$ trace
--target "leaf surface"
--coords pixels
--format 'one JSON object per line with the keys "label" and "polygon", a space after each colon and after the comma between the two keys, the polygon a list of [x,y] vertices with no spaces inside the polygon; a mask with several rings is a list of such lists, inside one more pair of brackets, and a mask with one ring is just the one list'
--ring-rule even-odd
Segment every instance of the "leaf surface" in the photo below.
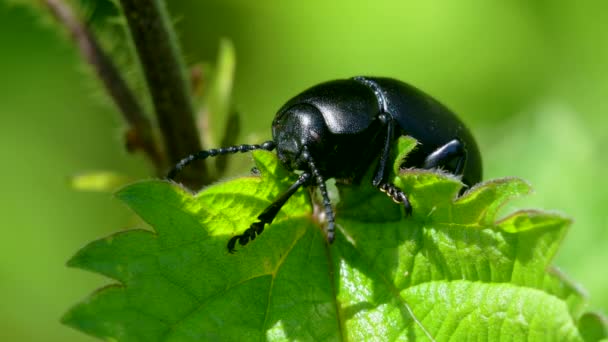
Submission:
{"label": "leaf surface", "polygon": [[[131,184],[116,195],[155,230],[128,230],[88,244],[71,259],[68,265],[100,273],[114,279],[117,283],[99,290],[67,313],[63,322],[94,336],[134,341],[255,340],[483,340],[513,339],[575,341],[602,336],[602,320],[588,317],[579,325],[585,301],[581,290],[549,265],[567,231],[570,220],[558,214],[532,210],[519,211],[499,218],[499,210],[510,199],[530,192],[529,184],[514,178],[492,180],[476,186],[458,198],[462,184],[453,176],[426,170],[400,170],[396,161],[393,182],[408,194],[414,209],[412,217],[404,217],[403,209],[364,180],[361,185],[339,186],[341,199],[336,208],[338,231],[333,246],[326,243],[322,221],[314,212],[307,190],[299,190],[261,235],[231,256],[225,247],[229,238],[247,229],[263,209],[298,178],[283,168],[271,152],[257,151],[253,154],[261,176],[244,177],[213,185],[194,195],[171,182],[154,180]],[[399,161],[417,145],[411,138],[401,138],[395,160]]]}

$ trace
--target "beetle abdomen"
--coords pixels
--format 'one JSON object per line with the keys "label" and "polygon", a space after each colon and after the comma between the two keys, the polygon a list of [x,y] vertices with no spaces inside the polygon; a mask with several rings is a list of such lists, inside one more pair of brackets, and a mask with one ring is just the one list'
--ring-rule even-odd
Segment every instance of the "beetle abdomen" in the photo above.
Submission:
{"label": "beetle abdomen", "polygon": [[382,95],[386,110],[396,120],[401,131],[399,135],[410,135],[419,141],[419,147],[408,156],[404,166],[421,167],[426,157],[436,149],[454,139],[460,140],[467,152],[465,168],[463,174],[463,181],[470,185],[480,182],[482,177],[481,158],[478,147],[471,133],[461,120],[448,108],[422,91],[406,83],[390,78],[365,77],[364,79],[372,82]]}

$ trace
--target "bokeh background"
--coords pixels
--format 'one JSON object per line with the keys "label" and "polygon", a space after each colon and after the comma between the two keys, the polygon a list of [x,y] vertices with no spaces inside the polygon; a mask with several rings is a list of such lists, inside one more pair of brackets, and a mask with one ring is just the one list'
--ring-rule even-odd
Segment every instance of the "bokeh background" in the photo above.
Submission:
{"label": "bokeh background", "polygon": [[[575,221],[554,262],[589,292],[590,309],[608,312],[608,183],[606,176],[608,161],[608,2],[598,1],[397,1],[310,0],[305,2],[288,1],[210,0],[206,1],[169,1],[170,12],[176,19],[182,47],[188,62],[215,61],[221,36],[233,40],[237,56],[234,103],[243,116],[242,142],[270,138],[269,124],[277,108],[297,92],[325,80],[362,74],[394,77],[413,84],[441,100],[461,116],[479,139],[487,178],[517,176],[530,181],[537,193],[515,202],[511,209],[530,207],[552,209],[573,217]],[[63,312],[109,280],[96,275],[65,267],[66,260],[86,243],[132,225],[132,214],[110,194],[73,191],[67,182],[71,175],[90,170],[115,170],[139,179],[151,176],[145,159],[125,153],[122,138],[124,124],[68,39],[40,21],[34,10],[2,2],[0,8],[0,129],[2,237],[0,243],[0,341],[85,341],[91,339],[58,323]]]}

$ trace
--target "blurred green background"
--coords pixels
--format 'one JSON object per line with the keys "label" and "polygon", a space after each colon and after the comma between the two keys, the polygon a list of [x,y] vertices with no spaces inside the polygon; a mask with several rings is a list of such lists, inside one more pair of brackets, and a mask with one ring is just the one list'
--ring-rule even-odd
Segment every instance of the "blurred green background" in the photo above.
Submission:
{"label": "blurred green background", "polygon": [[[448,105],[466,121],[479,140],[484,160],[485,178],[516,176],[529,180],[537,194],[515,202],[512,208],[534,207],[557,210],[576,219],[554,263],[589,291],[591,309],[608,312],[608,247],[608,183],[606,176],[608,161],[608,3],[604,1],[434,1],[418,2],[381,0],[373,2],[311,0],[307,2],[227,0],[206,1],[170,1],[170,11],[176,20],[187,62],[215,61],[221,36],[232,39],[237,55],[234,100],[243,117],[242,142],[260,141],[270,137],[269,123],[278,107],[297,92],[325,80],[362,74],[394,77],[416,85]],[[0,149],[2,159],[0,204],[4,234],[0,242],[0,341],[74,341],[91,339],[58,323],[63,312],[109,280],[64,266],[67,259],[88,242],[132,225],[130,212],[109,194],[72,191],[67,184],[70,176],[84,171],[113,169],[140,179],[150,175],[145,159],[125,153],[122,140],[123,122],[97,82],[85,68],[71,42],[46,25],[41,25],[34,11],[0,2]]]}

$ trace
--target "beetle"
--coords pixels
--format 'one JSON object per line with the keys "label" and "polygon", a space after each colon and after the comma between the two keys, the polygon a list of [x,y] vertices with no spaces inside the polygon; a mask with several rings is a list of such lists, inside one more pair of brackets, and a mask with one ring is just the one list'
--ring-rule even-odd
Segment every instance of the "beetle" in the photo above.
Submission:
{"label": "beetle", "polygon": [[411,214],[412,208],[407,195],[388,180],[390,151],[394,141],[400,136],[408,135],[419,141],[419,146],[407,156],[401,166],[429,169],[440,168],[462,178],[462,182],[469,187],[481,181],[482,173],[481,155],[475,140],[470,132],[459,118],[442,104],[420,90],[403,82],[390,78],[357,76],[353,78],[329,81],[309,88],[290,100],[279,109],[272,123],[272,139],[261,144],[233,146],[197,152],[179,161],[168,174],[168,179],[174,179],[178,172],[193,161],[215,156],[249,151],[260,149],[271,151],[275,149],[280,162],[290,171],[301,171],[298,180],[268,206],[244,232],[231,238],[227,245],[229,252],[233,254],[237,242],[243,246],[263,232],[265,225],[271,223],[287,200],[302,186],[317,186],[321,194],[327,222],[326,232],[328,241],[333,243],[335,232],[335,219],[325,183],[328,178],[357,182],[378,158],[371,184],[388,195],[392,200],[402,205],[407,216]]}

